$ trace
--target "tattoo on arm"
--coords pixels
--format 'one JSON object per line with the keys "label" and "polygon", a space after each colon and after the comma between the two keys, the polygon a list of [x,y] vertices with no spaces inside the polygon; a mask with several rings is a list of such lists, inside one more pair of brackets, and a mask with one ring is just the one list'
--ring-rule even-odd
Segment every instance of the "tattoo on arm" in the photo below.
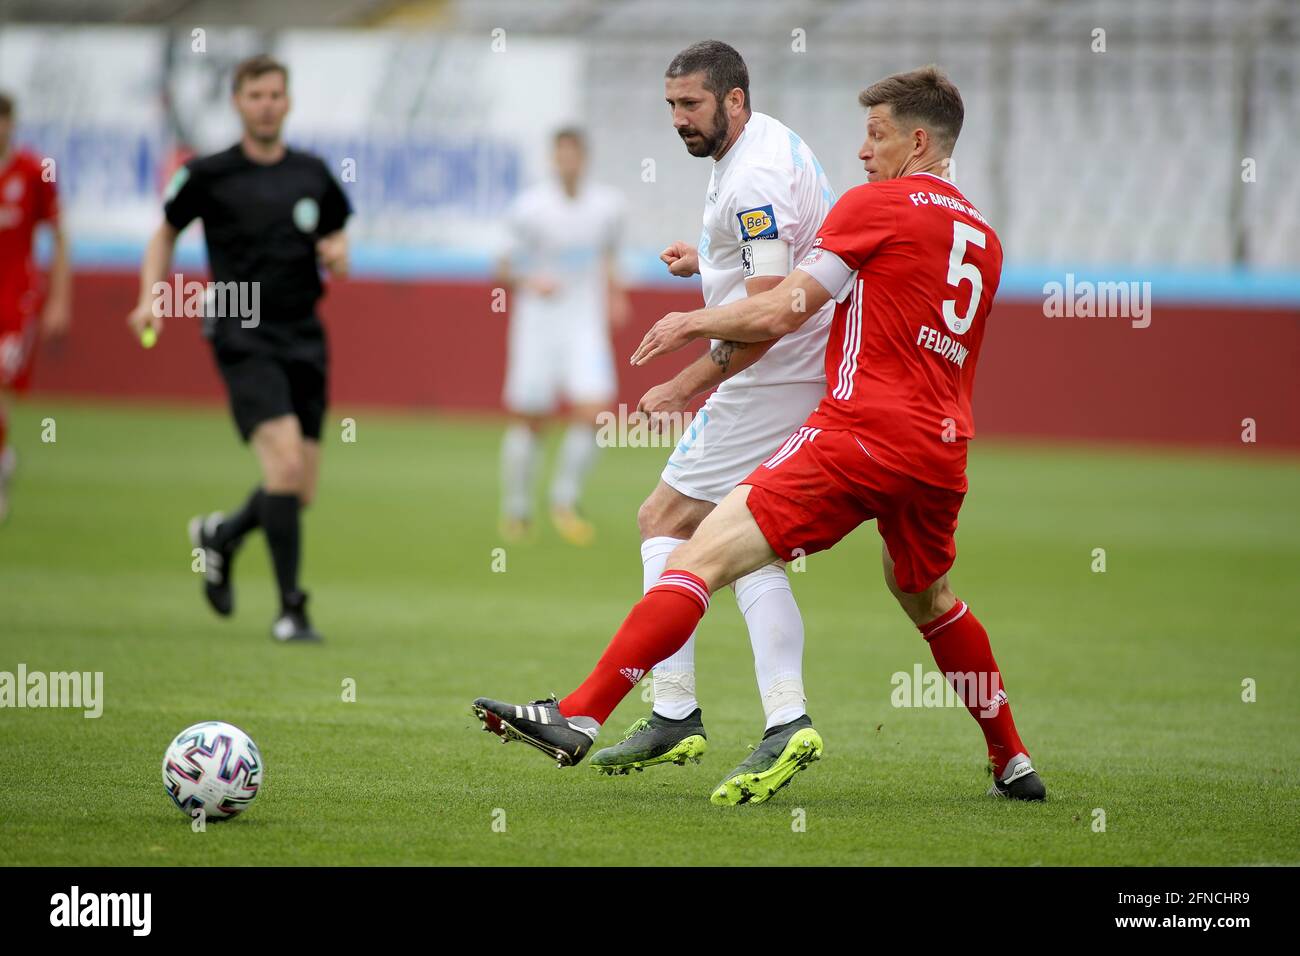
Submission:
{"label": "tattoo on arm", "polygon": [[723,341],[711,350],[710,355],[713,362],[724,372],[728,370],[733,354],[737,351],[747,348],[750,343],[731,341]]}

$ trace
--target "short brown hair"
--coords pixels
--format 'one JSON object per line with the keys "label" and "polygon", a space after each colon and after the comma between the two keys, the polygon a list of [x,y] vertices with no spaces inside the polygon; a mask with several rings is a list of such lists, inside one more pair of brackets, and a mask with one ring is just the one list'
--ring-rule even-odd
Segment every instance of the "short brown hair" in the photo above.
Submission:
{"label": "short brown hair", "polygon": [[951,153],[960,132],[964,118],[964,106],[958,89],[938,67],[932,64],[915,70],[892,75],[876,82],[860,93],[858,102],[865,108],[881,105],[889,105],[894,117],[903,122],[915,122],[927,128],[946,151]]}
{"label": "short brown hair", "polygon": [[236,65],[233,76],[232,85],[232,92],[237,93],[245,79],[255,79],[270,72],[279,72],[284,78],[287,87],[288,81],[288,70],[281,62],[266,54],[257,54],[242,61]]}
{"label": "short brown hair", "polygon": [[664,75],[668,78],[677,78],[699,72],[704,74],[703,87],[712,93],[719,105],[731,89],[738,88],[742,90],[744,110],[750,111],[749,78],[746,64],[738,51],[726,43],[716,40],[705,40],[696,43],[679,52],[670,63]]}
{"label": "short brown hair", "polygon": [[12,97],[0,91],[0,117],[7,118],[12,116],[14,111],[14,102]]}
{"label": "short brown hair", "polygon": [[558,146],[562,141],[568,141],[572,143],[585,153],[586,149],[586,136],[582,129],[576,126],[564,126],[554,132],[553,139],[554,144]]}

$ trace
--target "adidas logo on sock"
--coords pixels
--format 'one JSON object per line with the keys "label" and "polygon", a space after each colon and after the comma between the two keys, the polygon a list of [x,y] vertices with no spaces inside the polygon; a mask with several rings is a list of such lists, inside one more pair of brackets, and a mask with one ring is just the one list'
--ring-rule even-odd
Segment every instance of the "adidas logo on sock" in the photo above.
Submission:
{"label": "adidas logo on sock", "polygon": [[638,683],[645,674],[645,669],[630,667],[625,667],[620,669],[619,673],[626,678],[634,685]]}
{"label": "adidas logo on sock", "polygon": [[1001,708],[1009,702],[1008,697],[1004,690],[999,689],[992,699],[985,703],[979,714],[979,717],[986,719],[997,715]]}

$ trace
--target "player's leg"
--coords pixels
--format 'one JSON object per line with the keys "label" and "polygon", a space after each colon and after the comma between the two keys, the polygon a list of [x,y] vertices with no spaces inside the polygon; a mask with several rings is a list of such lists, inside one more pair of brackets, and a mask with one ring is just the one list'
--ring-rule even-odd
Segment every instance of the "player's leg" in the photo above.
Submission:
{"label": "player's leg", "polygon": [[[762,461],[762,457],[781,444],[822,395],[820,385],[802,385],[715,392],[690,422],[663,469],[660,482],[638,511],[638,524],[642,539],[643,591],[655,585],[673,549],[692,535],[706,515]],[[697,758],[708,745],[696,692],[694,634],[676,653],[653,669],[654,703],[650,716],[638,720],[621,742],[592,756],[592,766],[616,772]],[[734,582],[755,650],[755,664],[766,709],[771,715],[768,679],[774,674],[799,676],[802,653],[802,623],[787,584],[784,596],[772,584],[770,565]],[[799,684],[799,710],[781,719],[792,720],[802,714],[801,680]]]}
{"label": "player's leg", "polygon": [[502,443],[500,475],[501,487],[501,507],[500,526],[502,535],[509,541],[523,540],[531,533],[532,525],[533,495],[545,418],[538,414],[513,414],[508,422]]}
{"label": "player's leg", "polygon": [[[886,585],[927,642],[938,666],[953,686],[985,736],[994,783],[989,794],[1023,800],[1045,800],[1045,786],[1032,767],[1027,750],[1019,737],[987,633],[970,608],[953,593],[946,570],[928,585],[921,586],[937,568],[952,564],[947,545],[926,541],[927,533],[894,518],[883,523],[882,534],[889,534],[881,548]],[[901,569],[890,553],[891,542],[904,563]],[[951,528],[955,529],[955,508]]]}
{"label": "player's leg", "polygon": [[557,373],[552,358],[555,347],[542,316],[515,313],[510,319],[507,346],[507,366],[502,400],[510,416],[502,441],[500,465],[500,532],[508,542],[526,539],[532,532],[534,486],[541,449],[541,435],[547,417],[555,407],[557,396]]}
{"label": "player's leg", "polygon": [[581,515],[580,502],[586,479],[597,455],[597,416],[608,407],[609,401],[588,402],[572,406],[562,438],[550,489],[550,510],[553,525],[563,538],[571,544],[582,546],[592,544],[596,529]]}
{"label": "player's leg", "polygon": [[[783,563],[773,563],[740,578],[732,585],[739,607],[746,620],[754,656],[755,673],[765,719],[765,736],[807,717],[802,671],[804,624]],[[726,439],[731,446],[767,448],[765,461],[779,459],[775,467],[804,468],[811,463],[799,459],[796,449],[803,419],[791,424],[790,410],[811,414],[825,391],[821,383],[796,383],[756,390],[765,396],[747,412]],[[754,460],[747,473],[759,468],[766,462]]]}
{"label": "player's leg", "polygon": [[[830,547],[874,513],[857,497],[856,488],[841,477],[863,454],[848,433],[823,433],[817,428],[803,428],[798,437],[752,473],[703,520],[694,535],[669,556],[668,567],[625,620],[591,674],[578,689],[564,699],[532,703],[528,708],[482,697],[474,701],[474,709],[489,730],[506,739],[521,739],[567,764],[583,758],[603,721],[648,669],[683,646],[706,610],[712,591],[778,559],[789,560],[799,551],[808,555]],[[809,734],[799,738],[820,750],[820,738]],[[804,766],[799,760],[782,758],[782,765]],[[778,781],[751,797],[771,793]]]}
{"label": "player's leg", "polygon": [[[641,551],[643,567],[643,594],[653,587],[666,568],[669,555],[680,545],[691,537],[704,519],[716,507],[715,503],[686,495],[661,479],[639,509],[637,519],[642,542]],[[655,666],[653,673],[654,695],[653,712],[665,718],[679,720],[689,717],[699,706],[696,694],[694,658],[694,634],[673,656]]]}
{"label": "player's leg", "polygon": [[23,296],[17,305],[0,298],[0,523],[4,522],[9,511],[10,489],[16,466],[16,453],[10,442],[10,416],[15,396],[26,392],[30,386],[34,363],[38,330],[38,323],[33,306],[34,298]]}
{"label": "player's leg", "polygon": [[674,551],[668,562],[669,568],[628,615],[594,669],[580,687],[564,699],[538,702],[524,706],[479,697],[473,705],[487,729],[508,739],[522,739],[565,764],[575,763],[585,755],[604,720],[650,668],[676,651],[692,633],[707,608],[710,593],[746,573],[771,562],[777,557],[747,508],[748,485],[735,489],[701,524],[693,537]]}
{"label": "player's leg", "polygon": [[[680,765],[689,760],[697,761],[707,748],[707,738],[695,692],[694,639],[693,634],[677,652],[655,666],[653,672],[654,694],[652,711],[648,717],[638,718],[617,744],[592,754],[591,766],[606,773],[621,774],[651,766],[671,763]],[[642,539],[643,594],[656,584],[666,568],[669,555],[692,535],[701,522],[715,507],[715,503],[686,496],[661,479],[638,511],[637,520]]]}
{"label": "player's leg", "polygon": [[306,476],[306,458],[300,421],[296,414],[287,414],[262,422],[252,432],[251,443],[262,470],[264,494],[261,501],[260,523],[267,541],[281,602],[281,611],[273,625],[272,634],[278,640],[318,640],[319,636],[310,627],[305,613],[306,594],[299,588],[299,571],[301,559],[301,498]]}
{"label": "player's leg", "polygon": [[9,417],[12,398],[8,389],[0,386],[0,523],[4,522],[8,513],[9,487],[16,464],[16,456],[9,444]]}
{"label": "player's leg", "polygon": [[597,437],[597,417],[613,405],[617,391],[613,357],[608,331],[603,320],[577,326],[556,359],[561,368],[561,388],[570,408],[569,420],[561,443],[550,490],[550,506],[553,525],[563,538],[573,544],[581,546],[591,544],[596,530],[581,514],[580,502],[585,482],[598,452]]}
{"label": "player's leg", "polygon": [[719,806],[765,801],[790,781],[794,775],[822,756],[823,744],[808,715],[802,675],[803,621],[788,580],[784,562],[776,561],[742,577],[732,584],[750,635],[756,678],[765,715],[764,733],[747,758],[729,772],[715,788],[710,800]]}
{"label": "player's leg", "polygon": [[[674,533],[686,538],[711,507],[789,440],[824,392],[819,383],[799,383],[714,393],[692,422],[664,469],[661,486],[642,509],[643,558],[672,549]],[[803,622],[783,566],[776,562],[745,575],[732,584],[751,639],[758,690],[766,719],[761,740],[748,761],[726,777],[752,780],[755,770],[770,773],[766,780],[788,780],[782,754],[786,741],[812,726],[806,712],[802,676]],[[668,726],[667,716],[695,722],[703,744],[703,724],[695,692],[694,635],[675,655],[654,668],[655,709],[640,736],[656,736],[661,743],[675,731],[685,734],[689,728]],[[743,799],[763,799],[776,789],[758,788]],[[647,589],[663,568],[663,564],[647,568]],[[699,511],[683,506],[694,501]]]}
{"label": "player's leg", "polygon": [[221,616],[229,616],[233,611],[234,604],[233,581],[233,562],[238,550],[247,534],[260,525],[264,490],[260,483],[253,488],[244,502],[231,513],[217,511],[193,517],[189,523],[188,529],[191,546],[204,550],[205,558],[204,575],[205,595],[211,608]]}
{"label": "player's leg", "polygon": [[[715,392],[695,416],[664,467],[659,484],[639,509],[638,523],[641,532],[644,588],[648,590],[657,580],[673,547],[691,535],[711,509],[790,436],[819,400],[824,389],[816,382]],[[781,567],[769,565],[737,580],[733,585],[751,638],[760,695],[767,718],[765,732],[805,715],[801,673],[803,633],[801,616]],[[638,739],[644,737],[661,750],[675,733],[683,739],[698,735],[701,746],[705,738],[695,687],[694,634],[678,652],[654,668],[654,710],[637,737],[608,750],[639,750]],[[673,719],[692,725],[672,724]]]}
{"label": "player's leg", "polygon": [[319,481],[321,454],[320,440],[304,436],[303,445],[303,487],[300,496],[301,507],[305,510],[314,502]]}

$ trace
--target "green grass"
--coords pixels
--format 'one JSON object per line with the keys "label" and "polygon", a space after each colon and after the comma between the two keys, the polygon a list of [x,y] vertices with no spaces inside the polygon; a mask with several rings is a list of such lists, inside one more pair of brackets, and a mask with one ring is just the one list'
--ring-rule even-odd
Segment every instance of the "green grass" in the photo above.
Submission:
{"label": "green grass", "polygon": [[[719,595],[698,640],[699,687],[712,749],[702,765],[607,780],[584,766],[562,772],[525,746],[502,747],[478,729],[467,703],[479,693],[513,700],[569,690],[584,676],[641,587],[634,509],[656,480],[665,452],[645,449],[606,452],[592,477],[589,511],[601,532],[596,547],[575,551],[545,530],[537,542],[508,549],[506,573],[494,573],[497,426],[490,422],[333,410],[358,419],[356,444],[328,440],[320,498],[305,520],[305,577],[325,646],[279,647],[267,636],[274,601],[263,540],[254,535],[238,560],[236,617],[220,621],[203,606],[183,530],[193,512],[238,504],[256,476],[222,411],[38,402],[19,408],[12,422],[21,463],[10,522],[0,530],[0,669],[104,671],[106,706],[97,721],[68,710],[0,710],[0,864],[1300,864],[1300,617],[1294,607],[1300,568],[1300,466],[1295,460],[976,444],[953,582],[990,630],[1021,730],[1051,791],[1046,806],[1010,805],[984,798],[983,740],[963,710],[891,707],[891,674],[933,661],[882,585],[875,528],[866,527],[792,577],[806,619],[809,707],[826,742],[826,757],[765,806],[718,809],[706,797],[762,728],[746,634],[730,595]],[[192,722],[216,717],[241,725],[259,743],[268,765],[263,791],[244,817],[195,834],[163,793],[158,766],[169,737]],[[648,707],[634,693],[607,724],[603,745]],[[40,419],[57,420],[57,443],[40,442]],[[1258,701],[1242,702],[1242,679],[1257,680]],[[1107,572],[1092,573],[1093,548],[1105,548]],[[356,680],[357,702],[341,701],[343,679]],[[1092,830],[1095,808],[1105,811],[1106,832]],[[495,810],[504,810],[506,832],[493,831]]]}

